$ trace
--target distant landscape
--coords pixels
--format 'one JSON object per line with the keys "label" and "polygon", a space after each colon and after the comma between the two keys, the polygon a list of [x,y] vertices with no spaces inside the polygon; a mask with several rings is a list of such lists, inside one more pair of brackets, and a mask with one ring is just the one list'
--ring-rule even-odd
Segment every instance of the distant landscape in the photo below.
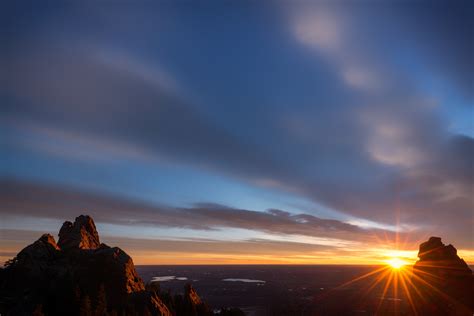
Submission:
{"label": "distant landscape", "polygon": [[[150,281],[154,276],[159,275],[163,276],[172,274],[187,278],[183,281],[175,278],[165,282],[160,282],[160,288],[164,291],[181,292],[185,283],[191,282],[202,298],[212,306],[234,306],[239,308],[248,315],[359,315],[373,315],[382,301],[379,314],[404,315],[414,315],[404,289],[400,289],[396,298],[392,287],[383,295],[383,283],[366,294],[363,291],[370,287],[377,275],[368,278],[344,287],[339,286],[379,268],[379,266],[325,265],[306,265],[302,266],[286,265],[251,265],[225,266],[137,266],[137,271],[146,281]],[[253,278],[263,282],[224,282],[230,276],[237,278]],[[387,312],[393,308],[395,312]]]}

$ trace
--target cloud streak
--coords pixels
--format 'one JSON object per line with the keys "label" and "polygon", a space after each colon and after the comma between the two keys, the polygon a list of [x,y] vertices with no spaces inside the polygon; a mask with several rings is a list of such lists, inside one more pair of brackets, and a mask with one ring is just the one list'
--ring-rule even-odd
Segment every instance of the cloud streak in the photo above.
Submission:
{"label": "cloud streak", "polygon": [[393,232],[376,229],[367,229],[336,220],[319,218],[308,214],[292,214],[285,211],[272,209],[264,212],[232,208],[216,204],[202,203],[189,208],[181,208],[166,206],[156,206],[136,201],[125,200],[117,197],[102,195],[55,187],[15,181],[2,181],[0,199],[2,203],[0,209],[2,216],[39,217],[56,219],[71,218],[85,212],[89,213],[99,222],[120,225],[152,226],[161,227],[175,227],[199,230],[210,230],[228,227],[259,231],[277,235],[294,235],[332,238],[344,240],[374,240],[375,235],[387,234],[393,236]]}

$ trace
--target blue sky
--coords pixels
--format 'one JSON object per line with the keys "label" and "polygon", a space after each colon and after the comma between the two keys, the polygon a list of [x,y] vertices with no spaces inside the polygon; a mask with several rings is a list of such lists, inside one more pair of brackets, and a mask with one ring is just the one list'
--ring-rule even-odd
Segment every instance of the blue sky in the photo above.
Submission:
{"label": "blue sky", "polygon": [[[176,229],[188,239],[207,237],[223,241],[239,235],[242,243],[255,239],[276,242],[283,240],[307,242],[306,238],[331,238],[336,246],[346,241],[371,244],[370,236],[389,234],[396,230],[414,241],[434,233],[469,251],[473,250],[473,76],[473,5],[466,1],[373,2],[369,1],[328,3],[268,2],[87,2],[10,3],[3,9],[0,53],[2,114],[1,121],[1,159],[3,231],[31,229],[31,218],[41,220],[35,230],[52,230],[54,221],[70,219],[76,203],[90,205],[88,211],[107,229],[106,235],[139,238],[150,229],[176,235]],[[152,209],[149,214],[133,207],[119,207],[130,204]],[[50,212],[51,205],[61,205],[64,211]],[[74,191],[78,200],[61,198]],[[244,223],[237,214],[256,218]],[[190,213],[189,223],[178,217]],[[166,215],[167,221],[154,218]]]}

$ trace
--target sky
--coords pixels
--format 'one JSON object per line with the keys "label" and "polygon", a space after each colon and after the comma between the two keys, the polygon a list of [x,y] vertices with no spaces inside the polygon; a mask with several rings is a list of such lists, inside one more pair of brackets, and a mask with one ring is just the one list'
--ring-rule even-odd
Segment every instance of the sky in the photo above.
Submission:
{"label": "sky", "polygon": [[415,261],[419,243],[437,235],[447,244],[452,243],[467,262],[474,263],[474,8],[473,1],[348,1],[332,2],[118,1],[14,2],[5,2],[1,11],[0,90],[0,263],[10,258],[46,231],[56,236],[62,223],[84,213],[94,217],[102,242],[125,249],[137,264],[235,264],[258,263],[287,264],[373,264],[395,256]]}

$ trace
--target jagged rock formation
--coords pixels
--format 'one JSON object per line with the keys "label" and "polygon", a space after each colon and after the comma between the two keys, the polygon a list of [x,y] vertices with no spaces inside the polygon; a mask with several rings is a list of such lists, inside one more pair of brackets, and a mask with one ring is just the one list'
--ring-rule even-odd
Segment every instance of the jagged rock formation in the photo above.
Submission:
{"label": "jagged rock formation", "polygon": [[[92,217],[81,215],[72,223],[68,221],[64,223],[59,232],[59,241],[57,245],[52,235],[44,234],[35,242],[25,248],[0,271],[0,315],[7,315],[152,315],[193,315],[204,316],[211,315],[210,309],[206,308],[195,291],[190,286],[187,295],[190,299],[170,300],[174,304],[172,313],[156,290],[146,290],[144,283],[137,273],[132,260],[124,251],[117,247],[109,247],[101,242]],[[190,310],[195,313],[179,314],[179,310]]]}
{"label": "jagged rock formation", "polygon": [[471,270],[462,258],[458,257],[456,248],[451,244],[446,246],[442,242],[440,237],[430,237],[430,239],[420,245],[418,255],[419,259],[413,267],[413,282],[416,288],[420,291],[418,300],[416,301],[420,314],[433,315],[472,315],[474,312],[474,279]]}
{"label": "jagged rock formation", "polygon": [[96,249],[100,247],[100,241],[98,233],[96,229],[95,224],[91,217],[82,215],[75,219],[74,224],[69,221],[64,222],[59,232],[59,239],[58,243],[59,247],[63,250],[74,249]]}

